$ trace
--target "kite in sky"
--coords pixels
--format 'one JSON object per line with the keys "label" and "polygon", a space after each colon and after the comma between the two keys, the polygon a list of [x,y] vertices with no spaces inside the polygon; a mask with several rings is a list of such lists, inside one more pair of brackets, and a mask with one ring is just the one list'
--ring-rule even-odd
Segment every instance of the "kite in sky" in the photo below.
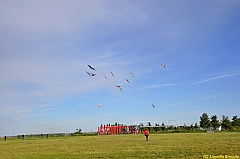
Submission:
{"label": "kite in sky", "polygon": [[135,77],[133,73],[130,72],[132,77],[134,78],[134,82],[135,81]]}
{"label": "kite in sky", "polygon": [[127,79],[126,80],[129,84],[129,80]]}
{"label": "kite in sky", "polygon": [[122,93],[122,87],[120,86],[114,85],[120,90],[121,90]]}
{"label": "kite in sky", "polygon": [[154,104],[152,103],[153,110],[155,108]]}
{"label": "kite in sky", "polygon": [[85,72],[87,73],[92,77],[96,75],[96,74],[91,73],[87,71]]}
{"label": "kite in sky", "polygon": [[113,74],[111,75],[115,77],[113,73],[111,72],[109,73]]}
{"label": "kite in sky", "polygon": [[98,108],[104,107],[104,105],[102,104],[98,104]]}
{"label": "kite in sky", "polygon": [[165,67],[165,64],[161,63],[160,63],[162,67],[166,68]]}
{"label": "kite in sky", "polygon": [[134,74],[130,72],[132,77],[134,77]]}
{"label": "kite in sky", "polygon": [[103,73],[102,73],[106,79],[107,79],[106,75]]}
{"label": "kite in sky", "polygon": [[94,68],[90,65],[88,63],[89,68],[96,71],[95,68]]}

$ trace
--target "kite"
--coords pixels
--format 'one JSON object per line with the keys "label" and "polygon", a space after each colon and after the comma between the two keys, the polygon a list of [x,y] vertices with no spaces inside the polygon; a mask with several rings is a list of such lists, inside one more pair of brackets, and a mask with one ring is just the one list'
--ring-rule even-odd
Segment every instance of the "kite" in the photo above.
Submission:
{"label": "kite", "polygon": [[153,110],[155,108],[154,104],[152,103]]}
{"label": "kite", "polygon": [[96,74],[91,73],[87,71],[85,72],[87,73],[92,77],[96,75]]}
{"label": "kite", "polygon": [[122,87],[120,86],[114,85],[120,90],[121,90],[122,93]]}
{"label": "kite", "polygon": [[216,97],[216,96],[214,96],[213,98],[215,101]]}
{"label": "kite", "polygon": [[98,104],[98,108],[100,108],[104,106],[103,104]]}
{"label": "kite", "polygon": [[103,73],[102,73],[106,79],[107,79],[106,75]]}
{"label": "kite", "polygon": [[165,67],[165,64],[161,63],[160,63],[162,67],[166,68]]}
{"label": "kite", "polygon": [[109,73],[113,74],[111,75],[115,77],[113,73],[111,72]]}
{"label": "kite", "polygon": [[132,77],[134,77],[134,74],[130,72]]}
{"label": "kite", "polygon": [[126,80],[129,84],[129,80],[127,79]]}
{"label": "kite", "polygon": [[96,71],[95,68],[94,69],[91,65],[87,64],[89,67],[91,69]]}
{"label": "kite", "polygon": [[130,72],[132,77],[134,78],[134,82],[135,81],[135,77],[133,73]]}

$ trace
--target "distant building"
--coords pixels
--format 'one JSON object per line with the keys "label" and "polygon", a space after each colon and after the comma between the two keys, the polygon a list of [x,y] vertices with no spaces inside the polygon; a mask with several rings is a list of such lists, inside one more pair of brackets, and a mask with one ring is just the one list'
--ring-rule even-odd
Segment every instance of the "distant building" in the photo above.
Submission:
{"label": "distant building", "polygon": [[216,128],[217,131],[221,131],[221,126],[217,127],[219,128]]}

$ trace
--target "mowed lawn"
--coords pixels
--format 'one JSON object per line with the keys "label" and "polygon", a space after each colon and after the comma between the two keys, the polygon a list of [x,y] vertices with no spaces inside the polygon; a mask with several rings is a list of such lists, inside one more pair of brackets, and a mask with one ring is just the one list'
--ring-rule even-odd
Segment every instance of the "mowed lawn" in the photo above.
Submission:
{"label": "mowed lawn", "polygon": [[219,155],[240,156],[240,132],[220,132],[218,133],[178,133],[150,134],[149,138],[149,142],[145,142],[145,137],[143,134],[137,135],[120,135],[98,136],[84,136],[54,137],[44,138],[46,137],[25,138],[25,140],[19,139],[8,139],[5,142],[3,138],[0,139],[0,159],[29,158],[36,159],[40,158],[47,159],[60,158],[64,159],[69,158],[132,158],[203,158],[204,155],[212,155],[216,156]]}

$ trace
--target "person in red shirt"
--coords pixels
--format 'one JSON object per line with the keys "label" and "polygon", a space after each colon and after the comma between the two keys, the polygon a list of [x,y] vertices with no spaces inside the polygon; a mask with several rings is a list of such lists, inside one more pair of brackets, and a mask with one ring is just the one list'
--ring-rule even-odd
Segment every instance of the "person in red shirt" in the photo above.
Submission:
{"label": "person in red shirt", "polygon": [[146,138],[146,142],[148,142],[149,130],[146,128],[144,131],[145,136]]}

